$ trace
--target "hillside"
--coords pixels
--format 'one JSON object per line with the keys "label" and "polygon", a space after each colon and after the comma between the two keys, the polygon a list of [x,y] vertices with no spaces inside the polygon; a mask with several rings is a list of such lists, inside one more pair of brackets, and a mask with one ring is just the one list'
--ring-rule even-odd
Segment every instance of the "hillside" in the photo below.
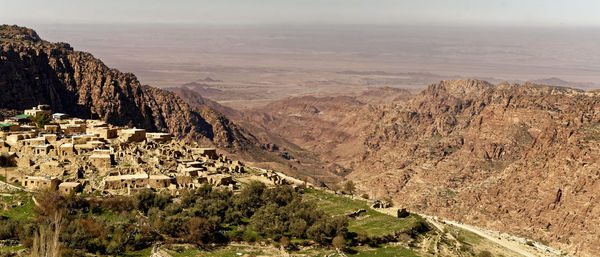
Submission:
{"label": "hillside", "polygon": [[[305,148],[293,143],[294,137],[290,137],[290,134],[282,134],[278,133],[273,124],[262,124],[262,118],[269,115],[265,113],[254,111],[242,112],[220,104],[214,101],[204,97],[197,92],[183,87],[179,88],[169,88],[168,90],[173,92],[192,106],[208,106],[219,111],[242,126],[248,131],[260,142],[268,142],[261,145],[261,149],[281,160],[273,159],[262,163],[262,167],[267,167],[283,171],[298,178],[318,184],[323,183],[332,183],[340,181],[340,176],[325,168],[326,164],[320,157],[318,152],[316,153],[311,149]],[[254,121],[258,118],[260,122]]]}
{"label": "hillside", "polygon": [[[391,197],[402,206],[418,212],[441,217],[532,239],[579,256],[590,256],[600,250],[597,239],[600,228],[595,219],[600,213],[597,196],[600,192],[598,167],[600,131],[600,94],[575,89],[531,84],[491,84],[481,80],[465,79],[438,82],[414,97],[409,94],[394,96],[384,90],[355,97],[297,97],[280,100],[246,114],[245,118],[271,132],[282,136],[297,145],[318,153],[329,169],[358,183],[360,189],[377,198]],[[371,99],[370,104],[364,104],[365,99]]]}
{"label": "hillside", "polygon": [[595,218],[600,214],[598,198],[600,174],[598,170],[600,130],[600,95],[574,89],[526,84],[521,85],[504,83],[497,85],[475,80],[441,81],[432,85],[403,106],[386,105],[364,110],[360,115],[371,119],[360,140],[366,149],[357,159],[361,159],[348,177],[360,182],[360,188],[380,197],[389,196],[402,205],[416,211],[452,219],[534,239],[579,256],[590,256],[600,250],[597,238],[600,228]]}
{"label": "hillside", "polygon": [[359,136],[371,121],[361,114],[360,110],[383,104],[400,104],[411,98],[412,94],[406,90],[386,87],[381,87],[368,90],[356,96],[316,97],[312,96],[290,97],[273,102],[265,106],[252,109],[243,113],[240,122],[248,127],[252,126],[262,128],[271,134],[279,136],[306,150],[318,154],[320,160],[325,162],[327,170],[335,173],[342,174],[350,170],[357,160],[354,158],[364,151]]}
{"label": "hillside", "polygon": [[142,127],[152,131],[164,131],[169,132],[180,138],[188,138],[234,150],[254,147],[258,142],[249,134],[209,106],[191,106],[171,92],[140,84],[135,75],[109,68],[89,53],[76,51],[67,43],[52,43],[41,40],[34,30],[21,27],[4,25],[0,27],[0,47],[1,51],[0,74],[0,108],[17,109],[21,110],[40,104],[49,104],[54,111],[67,113],[84,118],[99,118],[112,124]]}

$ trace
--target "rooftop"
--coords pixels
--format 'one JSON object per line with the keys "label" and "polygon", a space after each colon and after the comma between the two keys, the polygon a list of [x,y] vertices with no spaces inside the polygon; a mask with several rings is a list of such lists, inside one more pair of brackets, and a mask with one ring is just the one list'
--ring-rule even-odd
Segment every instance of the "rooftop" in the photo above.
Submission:
{"label": "rooftop", "polygon": [[81,185],[81,183],[77,182],[64,182],[60,184],[59,183],[59,187],[75,187]]}
{"label": "rooftop", "polygon": [[132,174],[130,175],[125,175],[113,176],[109,176],[105,178],[105,181],[113,181],[124,180],[141,179],[145,179],[150,177],[146,174]]}

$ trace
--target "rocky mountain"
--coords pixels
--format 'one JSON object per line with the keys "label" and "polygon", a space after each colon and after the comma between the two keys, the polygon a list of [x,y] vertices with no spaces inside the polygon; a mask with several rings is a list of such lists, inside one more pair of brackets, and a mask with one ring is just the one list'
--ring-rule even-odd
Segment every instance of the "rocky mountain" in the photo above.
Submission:
{"label": "rocky mountain", "polygon": [[598,240],[600,228],[597,218],[600,213],[600,147],[600,94],[575,89],[527,84],[513,84],[503,83],[496,85],[476,80],[441,81],[432,85],[404,105],[381,105],[362,109],[359,115],[369,119],[368,126],[363,130],[359,140],[364,148],[363,152],[356,156],[356,164],[348,177],[359,182],[359,187],[377,197],[391,197],[398,203],[415,211],[440,216],[537,240],[579,256],[592,256],[600,251]]}
{"label": "rocky mountain", "polygon": [[239,120],[246,127],[258,127],[273,135],[283,138],[307,151],[317,154],[319,159],[325,163],[325,169],[330,172],[342,174],[350,170],[356,160],[355,157],[361,153],[363,149],[359,136],[368,125],[370,121],[361,115],[360,110],[372,105],[398,103],[404,102],[413,96],[408,90],[386,87],[372,89],[355,96],[317,97],[312,96],[290,97],[270,103],[266,106],[252,109],[244,112]]}
{"label": "rocky mountain", "polygon": [[67,43],[52,43],[41,40],[35,31],[21,27],[4,25],[0,27],[0,108],[18,109],[22,110],[40,104],[50,104],[54,112],[63,112],[86,118],[98,118],[116,125],[127,125],[145,128],[151,131],[167,131],[181,138],[190,138],[230,149],[242,149],[258,144],[255,138],[209,106],[191,106],[174,93],[140,84],[135,75],[109,68],[89,53],[76,51]]}
{"label": "rocky mountain", "polygon": [[[298,178],[317,183],[334,183],[340,181],[340,177],[329,170],[325,169],[326,164],[315,152],[302,147],[287,139],[288,134],[282,135],[270,124],[264,124],[262,119],[270,114],[257,111],[252,111],[242,112],[226,106],[222,105],[217,102],[204,97],[197,92],[184,87],[178,88],[169,88],[168,90],[173,92],[192,106],[209,106],[219,111],[242,126],[245,130],[250,131],[255,138],[260,142],[268,142],[261,145],[262,149],[279,157],[287,161],[286,163],[271,161],[268,166],[293,175]],[[254,120],[259,119],[260,121]]]}
{"label": "rocky mountain", "polygon": [[304,148],[317,153],[328,169],[356,182],[359,188],[376,198],[393,198],[396,203],[413,211],[441,217],[532,239],[578,256],[591,256],[600,251],[598,240],[600,228],[597,218],[600,213],[600,171],[600,94],[570,88],[538,85],[529,83],[519,84],[502,83],[495,85],[480,80],[464,79],[437,82],[417,95],[403,94],[392,96],[388,88],[354,97],[296,97],[280,100],[245,114],[245,119]]}

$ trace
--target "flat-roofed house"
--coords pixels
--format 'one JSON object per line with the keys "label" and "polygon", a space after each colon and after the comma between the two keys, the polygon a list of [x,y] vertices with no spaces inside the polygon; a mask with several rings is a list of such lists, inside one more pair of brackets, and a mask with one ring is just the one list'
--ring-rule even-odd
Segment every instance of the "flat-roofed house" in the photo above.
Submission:
{"label": "flat-roofed house", "polygon": [[45,105],[41,104],[36,107],[31,108],[33,109],[28,109],[24,111],[24,114],[27,115],[31,116],[35,116],[42,113],[49,115],[51,114],[51,110],[49,105]]}
{"label": "flat-roofed house", "polygon": [[131,129],[123,129],[118,131],[119,137],[120,140],[126,142],[140,142],[145,140],[146,138],[146,130],[144,129],[140,129],[135,128]]}
{"label": "flat-roofed house", "polygon": [[63,156],[74,155],[75,151],[74,150],[73,144],[69,143],[62,143],[58,148],[57,154],[60,156]]}
{"label": "flat-roofed house", "polygon": [[148,179],[148,183],[151,188],[157,189],[168,188],[171,184],[171,177],[164,175],[150,175]]}
{"label": "flat-roofed house", "polygon": [[168,141],[172,139],[172,135],[168,133],[147,133],[146,136],[147,140],[157,142],[164,142]]}
{"label": "flat-roofed house", "polygon": [[90,128],[87,128],[86,132],[90,134],[95,134],[99,136],[101,138],[106,140],[108,139],[117,138],[118,136],[118,131],[116,128],[100,127],[94,127]]}
{"label": "flat-roofed house", "polygon": [[148,180],[149,176],[146,174],[132,174],[134,175],[129,175],[109,176],[104,179],[105,189],[109,189],[115,190],[132,188],[133,189],[146,188],[148,184]]}
{"label": "flat-roofed house", "polygon": [[81,134],[86,132],[86,128],[85,124],[60,124],[61,129],[63,133],[63,134],[68,135],[77,134]]}
{"label": "flat-roofed house", "polygon": [[72,193],[78,193],[82,191],[83,190],[83,186],[81,183],[77,182],[63,182],[58,185],[58,188],[61,193],[68,195]]}
{"label": "flat-roofed house", "polygon": [[114,155],[112,154],[103,154],[95,153],[97,154],[92,154],[90,157],[90,162],[96,167],[100,169],[103,168],[109,168],[111,167],[113,162],[114,162]]}
{"label": "flat-roofed house", "polygon": [[42,145],[36,145],[30,146],[32,150],[32,153],[36,155],[51,155],[55,153],[53,150],[54,150],[54,147],[52,145],[48,144],[44,144]]}
{"label": "flat-roofed house", "polygon": [[51,124],[49,125],[45,125],[44,127],[44,131],[48,132],[46,133],[51,133],[58,134],[60,131],[60,127],[59,125]]}
{"label": "flat-roofed house", "polygon": [[60,182],[61,181],[56,178],[47,176],[48,177],[26,176],[22,181],[22,186],[31,190],[44,190],[48,189],[53,190],[57,189],[58,186]]}

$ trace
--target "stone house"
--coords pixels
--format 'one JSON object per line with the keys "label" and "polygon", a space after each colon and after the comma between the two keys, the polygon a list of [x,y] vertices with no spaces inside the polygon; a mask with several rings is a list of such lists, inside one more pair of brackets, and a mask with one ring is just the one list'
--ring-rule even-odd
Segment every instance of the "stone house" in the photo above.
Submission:
{"label": "stone house", "polygon": [[24,111],[24,114],[27,115],[31,116],[35,116],[38,114],[45,113],[43,114],[49,115],[51,114],[51,110],[49,105],[39,105],[36,107],[31,108],[33,109],[28,109]]}
{"label": "stone house", "polygon": [[28,176],[21,180],[21,182],[23,187],[24,187],[31,190],[44,190],[48,189],[53,190],[57,189],[58,186],[60,182],[61,181],[56,178],[52,177],[42,177]]}
{"label": "stone house", "polygon": [[58,188],[60,192],[67,195],[73,193],[78,193],[82,191],[83,190],[83,186],[81,183],[77,182],[63,182],[58,185]]}
{"label": "stone house", "polygon": [[87,128],[86,131],[89,134],[93,134],[105,140],[115,138],[119,137],[118,136],[118,131],[116,128],[100,127],[94,127],[90,128]]}
{"label": "stone house", "polygon": [[167,188],[171,185],[171,177],[164,175],[150,175],[148,179],[148,185],[152,188],[156,189]]}
{"label": "stone house", "polygon": [[86,128],[85,124],[61,124],[60,127],[63,134],[68,135],[77,134],[81,134],[86,132]]}
{"label": "stone house", "polygon": [[235,184],[231,175],[219,174],[214,174],[216,175],[211,175],[207,177],[207,181],[214,186],[221,186],[221,185],[225,186],[231,184]]}
{"label": "stone house", "polygon": [[58,134],[60,131],[60,127],[61,126],[52,124],[50,125],[45,125],[44,127],[44,131],[46,131],[48,133],[53,133]]}
{"label": "stone house", "polygon": [[119,137],[120,140],[124,142],[130,143],[131,142],[140,142],[145,140],[146,138],[146,130],[144,129],[140,129],[135,128],[131,129],[123,129],[118,131]]}
{"label": "stone house", "polygon": [[69,143],[65,143],[60,145],[59,145],[57,153],[57,155],[62,156],[67,156],[74,155],[75,151],[74,150],[73,144]]}
{"label": "stone house", "polygon": [[45,145],[38,145],[30,146],[31,152],[31,153],[39,156],[40,155],[46,155],[44,156],[54,155],[55,153],[54,148],[52,145],[48,144],[43,144]]}
{"label": "stone house", "polygon": [[148,133],[147,132],[146,137],[148,141],[160,142],[164,142],[168,141],[172,139],[172,135],[168,133]]}
{"label": "stone house", "polygon": [[115,190],[131,188],[135,189],[140,188],[145,188],[148,184],[148,174],[135,174],[133,175],[129,175],[109,176],[104,179],[105,185],[105,189],[109,189]]}
{"label": "stone house", "polygon": [[110,168],[114,162],[114,155],[112,154],[92,154],[89,159],[92,164],[93,165],[97,168],[101,169],[106,168]]}

